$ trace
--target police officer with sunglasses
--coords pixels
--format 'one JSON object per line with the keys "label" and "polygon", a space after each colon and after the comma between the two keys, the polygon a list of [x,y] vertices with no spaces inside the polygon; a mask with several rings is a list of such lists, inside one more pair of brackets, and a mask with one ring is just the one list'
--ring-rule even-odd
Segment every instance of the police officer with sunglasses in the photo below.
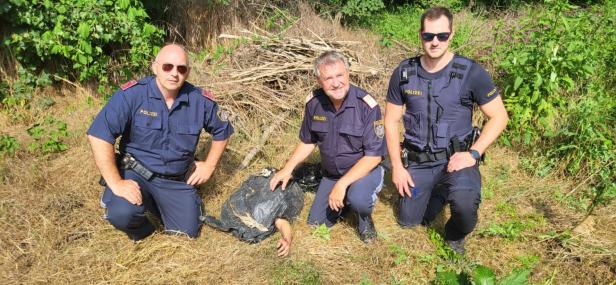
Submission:
{"label": "police officer with sunglasses", "polygon": [[[154,75],[123,84],[95,118],[87,132],[96,163],[104,179],[105,188],[100,204],[106,208],[106,219],[115,227],[124,232],[133,240],[143,239],[154,232],[155,227],[145,215],[146,211],[159,218],[167,233],[182,234],[193,238],[197,237],[200,229],[201,201],[195,187],[207,181],[211,176],[227,144],[233,129],[226,114],[221,110],[210,92],[191,85],[186,80],[190,72],[188,57],[184,47],[176,44],[169,44],[161,48],[151,68]],[[194,155],[202,128],[212,135],[211,149],[204,161],[196,161]],[[115,155],[114,144],[119,136],[119,154]]]}
{"label": "police officer with sunglasses", "polygon": [[[450,248],[463,255],[465,237],[473,230],[477,222],[477,212],[480,201],[481,178],[478,166],[482,155],[505,128],[508,118],[503,102],[489,74],[478,64],[468,58],[452,53],[449,46],[455,32],[453,28],[453,16],[448,9],[440,7],[427,9],[422,15],[419,34],[424,54],[403,61],[394,71],[389,83],[385,116],[385,128],[387,144],[392,164],[392,179],[401,197],[398,212],[398,223],[404,227],[411,227],[421,223],[428,225],[446,204],[450,203],[451,215],[445,226],[445,239]],[[472,124],[473,108],[476,103],[487,119],[480,136],[473,139],[474,128]],[[404,127],[404,138],[401,144],[398,124],[402,118]],[[408,164],[404,164],[400,154],[402,149]]]}

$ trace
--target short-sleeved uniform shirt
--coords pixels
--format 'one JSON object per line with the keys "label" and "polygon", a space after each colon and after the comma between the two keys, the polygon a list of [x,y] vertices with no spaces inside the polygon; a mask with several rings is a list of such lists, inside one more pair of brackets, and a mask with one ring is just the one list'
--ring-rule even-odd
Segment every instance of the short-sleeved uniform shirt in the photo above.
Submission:
{"label": "short-sleeved uniform shirt", "polygon": [[338,112],[334,107],[329,98],[322,89],[317,89],[307,101],[305,108],[304,117],[299,136],[302,142],[308,144],[317,144],[320,151],[322,166],[327,177],[338,178],[342,176],[363,156],[386,156],[386,146],[384,140],[384,131],[381,111],[374,98],[365,91],[351,84],[349,90]]}
{"label": "short-sleeved uniform shirt", "polygon": [[95,118],[88,130],[88,134],[114,144],[117,137],[121,136],[120,145],[120,151],[130,153],[147,168],[154,172],[166,175],[183,175],[193,161],[200,133],[203,128],[210,133],[215,141],[227,140],[234,131],[230,123],[225,120],[225,116],[219,116],[219,107],[216,102],[211,99],[211,93],[205,92],[187,82],[183,84],[171,108],[167,106],[154,77],[148,77],[123,85],[122,89],[116,92]]}

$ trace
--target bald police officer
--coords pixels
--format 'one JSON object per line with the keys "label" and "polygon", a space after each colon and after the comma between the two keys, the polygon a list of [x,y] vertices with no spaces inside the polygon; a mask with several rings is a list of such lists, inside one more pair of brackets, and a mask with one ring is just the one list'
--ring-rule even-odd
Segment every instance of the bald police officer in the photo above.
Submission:
{"label": "bald police officer", "polygon": [[[419,32],[424,54],[404,61],[393,72],[389,85],[385,118],[386,136],[393,169],[392,180],[401,196],[398,214],[398,223],[408,227],[423,223],[428,224],[441,210],[446,203],[450,203],[451,217],[446,224],[445,237],[448,245],[458,253],[464,253],[464,238],[475,228],[480,200],[481,179],[478,167],[480,157],[505,128],[508,117],[502,101],[489,75],[481,66],[469,59],[452,53],[449,49],[449,44],[454,35],[453,16],[446,8],[437,7],[428,9],[421,17],[421,28]],[[488,119],[479,138],[475,142],[471,137],[473,132],[472,121],[473,106],[475,102]],[[409,165],[405,170],[400,154],[398,123],[402,117],[405,129],[403,146],[408,152]]]}
{"label": "bald police officer", "polygon": [[[145,216],[146,210],[161,218],[166,233],[184,234],[192,238],[198,237],[200,225],[201,201],[194,186],[205,183],[211,176],[234,130],[220,110],[210,93],[185,82],[190,72],[190,68],[186,51],[181,45],[169,44],[161,49],[151,67],[154,75],[124,84],[111,98],[94,120],[88,131],[88,136],[94,155],[95,161],[106,183],[101,203],[106,209],[106,217],[113,226],[124,232],[133,240],[140,240],[154,232],[155,228]],[[203,128],[213,137],[212,145],[205,161],[195,161],[194,156],[200,133]],[[118,160],[114,154],[114,144],[121,135]]]}
{"label": "bald police officer", "polygon": [[386,152],[384,141],[384,129],[380,109],[374,98],[365,91],[349,83],[349,65],[346,56],[334,51],[328,51],[319,56],[315,62],[315,73],[321,88],[315,91],[307,98],[302,126],[300,132],[300,141],[291,157],[285,165],[270,181],[272,191],[281,181],[283,190],[292,174],[293,169],[310,155],[318,144],[324,175],[318,189],[308,217],[308,223],[317,225],[325,224],[330,228],[340,218],[343,208],[348,207],[356,213],[358,218],[358,229],[361,240],[370,244],[377,236],[371,217],[377,194],[382,188],[384,170],[379,164]]}

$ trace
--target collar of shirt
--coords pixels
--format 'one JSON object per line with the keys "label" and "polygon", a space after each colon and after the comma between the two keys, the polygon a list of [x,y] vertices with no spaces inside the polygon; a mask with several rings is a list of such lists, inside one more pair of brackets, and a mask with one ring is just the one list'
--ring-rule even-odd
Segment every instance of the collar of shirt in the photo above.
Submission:
{"label": "collar of shirt", "polygon": [[[185,82],[179,91],[177,96],[174,101],[174,106],[176,106],[183,102],[188,104],[189,102],[189,93],[190,93],[187,82]],[[162,100],[163,96],[161,92],[156,83],[156,79],[153,77],[149,77],[149,84],[148,82],[149,88],[148,97],[160,100]]]}
{"label": "collar of shirt", "polygon": [[357,105],[358,99],[361,98],[361,92],[358,92],[358,88],[351,84],[348,92],[344,99],[340,108],[337,112],[333,105],[333,104],[325,92],[321,89],[318,90],[319,95],[324,96],[327,98],[328,106],[331,110],[335,114],[343,112],[346,108],[355,108]]}

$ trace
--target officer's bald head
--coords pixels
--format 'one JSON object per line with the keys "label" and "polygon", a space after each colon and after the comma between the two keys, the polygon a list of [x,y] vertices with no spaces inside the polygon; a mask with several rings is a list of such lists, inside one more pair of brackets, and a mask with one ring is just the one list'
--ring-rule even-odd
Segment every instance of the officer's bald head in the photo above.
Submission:
{"label": "officer's bald head", "polygon": [[156,58],[151,67],[156,79],[157,84],[163,95],[167,94],[170,96],[175,97],[185,81],[189,77],[190,70],[187,52],[183,46],[178,44],[165,44],[157,54]]}
{"label": "officer's bald head", "polygon": [[156,62],[160,62],[160,61],[163,57],[167,57],[171,55],[178,57],[183,57],[186,65],[188,66],[189,65],[188,56],[185,48],[183,45],[175,43],[168,43],[164,45],[163,45],[157,54],[155,60]]}

